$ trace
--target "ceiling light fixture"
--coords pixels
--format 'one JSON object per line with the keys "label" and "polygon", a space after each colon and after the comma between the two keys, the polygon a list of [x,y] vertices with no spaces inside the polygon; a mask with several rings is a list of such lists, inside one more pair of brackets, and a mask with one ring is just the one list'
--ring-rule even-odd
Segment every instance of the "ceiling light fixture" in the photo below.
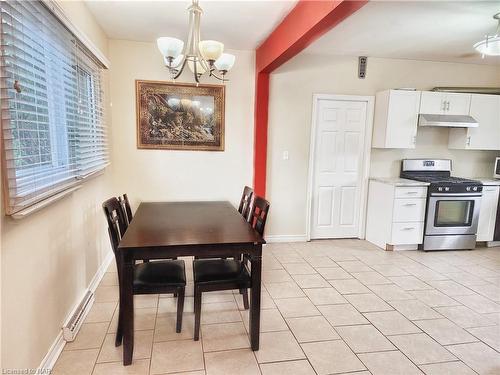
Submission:
{"label": "ceiling light fixture", "polygon": [[496,31],[494,35],[486,35],[484,40],[474,44],[474,48],[483,55],[483,59],[485,55],[494,56],[500,56],[500,13],[497,13],[492,17],[499,22],[498,23]]}
{"label": "ceiling light fixture", "polygon": [[198,4],[198,0],[193,0],[192,5],[187,8],[189,15],[189,31],[186,45],[181,39],[169,37],[161,37],[157,39],[157,46],[163,56],[166,67],[169,69],[172,79],[177,79],[182,73],[187,63],[187,65],[194,75],[195,80],[198,84],[201,76],[208,72],[208,76],[214,77],[223,82],[227,80],[225,77],[228,71],[233,67],[235,60],[235,56],[227,53],[223,53],[224,47],[223,43],[213,40],[206,40],[200,41],[200,21],[203,10]]}

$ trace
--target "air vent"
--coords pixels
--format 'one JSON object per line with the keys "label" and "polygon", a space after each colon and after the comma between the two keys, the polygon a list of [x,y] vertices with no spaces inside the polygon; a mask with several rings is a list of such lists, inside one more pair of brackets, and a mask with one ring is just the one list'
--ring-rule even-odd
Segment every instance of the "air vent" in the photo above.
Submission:
{"label": "air vent", "polygon": [[65,341],[69,342],[74,341],[79,330],[93,303],[94,299],[94,295],[91,291],[87,291],[83,298],[81,302],[77,307],[66,323],[63,328],[63,336]]}
{"label": "air vent", "polygon": [[359,79],[363,79],[366,77],[367,61],[367,57],[365,56],[360,56],[358,59],[358,77]]}

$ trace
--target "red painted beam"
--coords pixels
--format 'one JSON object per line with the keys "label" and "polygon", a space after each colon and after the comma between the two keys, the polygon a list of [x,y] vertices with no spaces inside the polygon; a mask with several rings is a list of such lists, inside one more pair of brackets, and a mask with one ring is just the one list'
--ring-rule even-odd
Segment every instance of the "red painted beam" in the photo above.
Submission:
{"label": "red painted beam", "polygon": [[267,149],[269,81],[269,74],[274,70],[293,57],[329,30],[358,10],[368,2],[367,0],[353,1],[340,0],[334,1],[300,0],[292,10],[260,46],[256,51],[255,129],[254,142],[254,189],[258,195],[265,196],[266,188]]}

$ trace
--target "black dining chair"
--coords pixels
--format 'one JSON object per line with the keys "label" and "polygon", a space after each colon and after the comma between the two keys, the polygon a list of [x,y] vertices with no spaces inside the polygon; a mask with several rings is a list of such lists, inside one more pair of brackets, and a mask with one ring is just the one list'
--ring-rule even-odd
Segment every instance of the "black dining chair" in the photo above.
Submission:
{"label": "black dining chair", "polygon": [[133,217],[133,216],[129,200],[127,195],[126,193],[118,197],[118,201],[119,201],[124,213],[125,213],[126,217],[127,226],[132,221]]}
{"label": "black dining chair", "polygon": [[[248,265],[248,258],[244,255],[241,259],[194,259],[193,264],[194,288],[194,301],[195,323],[194,340],[199,341],[199,334],[201,317],[202,297],[203,292],[231,290],[238,289],[243,296],[244,309],[249,309],[248,292],[248,288],[252,288],[250,272]],[[262,236],[263,236],[270,205],[268,201],[258,196],[254,196],[248,218],[249,224]]]}
{"label": "black dining chair", "polygon": [[248,216],[251,206],[251,202],[254,192],[254,191],[251,187],[247,186],[245,186],[243,192],[242,197],[241,197],[239,206],[238,211],[246,220],[248,220]]}
{"label": "black dining chair", "polygon": [[[177,313],[176,332],[181,333],[186,281],[185,266],[184,261],[180,260],[166,260],[135,264],[134,268],[133,295],[150,294],[165,294],[174,293],[177,297]],[[121,285],[122,263],[118,248],[120,240],[126,229],[126,219],[120,203],[117,198],[113,197],[105,201],[102,205],[108,225],[108,232],[115,257],[118,272],[119,288],[124,287]],[[122,307],[123,302],[120,297],[117,333],[116,332],[115,346],[121,345],[123,328]]]}

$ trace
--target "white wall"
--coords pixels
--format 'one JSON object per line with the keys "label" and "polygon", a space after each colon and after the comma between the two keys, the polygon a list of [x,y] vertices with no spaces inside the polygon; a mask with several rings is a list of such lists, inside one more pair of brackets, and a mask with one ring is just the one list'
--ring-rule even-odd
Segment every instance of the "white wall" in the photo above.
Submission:
{"label": "white wall", "polygon": [[[78,191],[24,219],[16,221],[2,215],[0,220],[1,240],[1,291],[2,295],[1,330],[2,351],[1,356],[2,368],[37,368],[59,333],[65,318],[87,287],[110,250],[105,221],[100,205],[110,193],[111,175],[108,169],[104,174],[85,183]],[[81,30],[87,34],[103,53],[107,54],[107,38],[82,2],[61,2],[62,6],[69,17]]]}
{"label": "white wall", "polygon": [[[111,80],[111,87],[113,127],[113,175],[114,187],[119,192],[127,192],[135,209],[140,201],[150,200],[229,200],[236,204],[240,198],[244,185],[252,184],[253,137],[254,51],[231,51],[236,57],[236,63],[229,75],[230,82],[226,83],[225,138],[225,151],[185,151],[136,149],[136,108],[135,79],[169,81],[169,74],[163,64],[161,55],[154,43],[146,43],[116,40],[110,40]],[[185,71],[179,82],[192,82],[194,78]],[[217,81],[202,79],[207,83],[217,83]]]}
{"label": "white wall", "polygon": [[[368,58],[367,78],[363,80],[357,78],[357,57],[323,56],[300,54],[271,74],[269,120],[269,137],[267,179],[268,183],[267,197],[272,204],[267,230],[268,235],[306,235],[306,199],[311,121],[312,95],[318,93],[355,95],[373,95],[378,91],[390,88],[405,87],[415,87],[419,89],[429,89],[436,86],[500,86],[500,67],[477,65],[374,58]],[[455,164],[454,174],[472,177],[491,175],[493,161],[498,152],[448,150],[448,129],[419,129],[416,150],[384,150],[372,149],[370,176],[397,176],[399,172],[399,163],[402,158],[420,157],[441,157],[453,159]],[[289,150],[289,161],[282,160],[282,153]]]}

